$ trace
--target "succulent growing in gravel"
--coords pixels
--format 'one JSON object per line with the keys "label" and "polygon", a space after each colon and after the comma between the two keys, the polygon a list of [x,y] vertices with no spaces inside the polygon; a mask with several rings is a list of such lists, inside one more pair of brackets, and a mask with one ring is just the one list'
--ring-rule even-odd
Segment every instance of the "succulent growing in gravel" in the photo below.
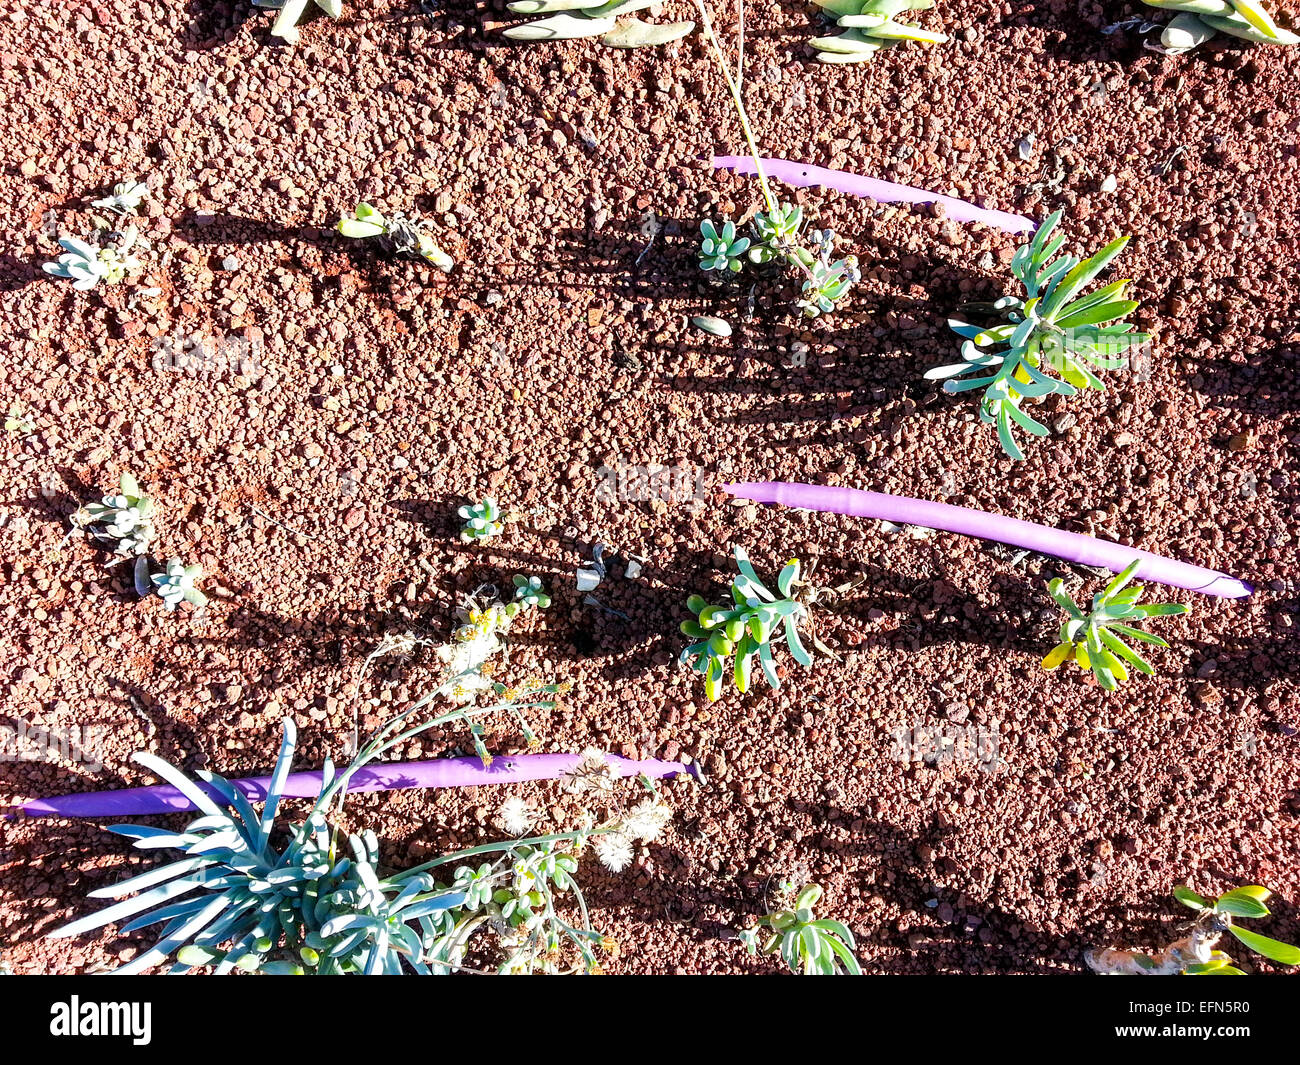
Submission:
{"label": "succulent growing in gravel", "polygon": [[[1037,436],[1046,436],[1049,430],[1020,408],[1023,400],[1057,394],[1070,397],[1080,388],[1105,389],[1096,372],[1127,367],[1132,351],[1151,340],[1148,334],[1134,333],[1132,324],[1121,321],[1139,305],[1125,296],[1130,280],[1115,281],[1085,296],[1080,294],[1121,252],[1130,238],[1121,237],[1083,261],[1069,254],[1054,258],[1065,242],[1064,234],[1052,235],[1063,214],[1057,210],[1039,228],[1030,242],[1018,249],[1012,260],[1012,271],[1025,287],[1027,298],[1004,297],[991,304],[968,304],[967,310],[1002,315],[1006,323],[986,328],[951,319],[948,326],[964,339],[961,350],[964,362],[930,369],[924,376],[930,380],[947,379],[943,389],[951,394],[984,388],[979,420],[996,425],[1001,447],[1015,461],[1024,457],[1012,434],[1015,426]],[[1060,374],[1059,380],[1043,372],[1050,369]],[[990,376],[968,377],[988,370]]]}
{"label": "succulent growing in gravel", "polygon": [[541,578],[534,576],[515,575],[512,580],[515,587],[514,601],[506,606],[508,611],[511,606],[515,607],[516,612],[520,609],[545,609],[551,605],[551,598],[546,592]]}
{"label": "succulent growing in gravel", "polygon": [[[811,884],[802,888],[787,907],[759,918],[757,927],[743,930],[739,937],[751,954],[780,954],[793,973],[807,975],[862,975],[860,966],[853,952],[856,946],[853,934],[844,923],[834,920],[816,918],[813,909],[824,892],[819,885]],[[760,948],[759,938],[765,930],[769,933]],[[785,884],[787,898],[792,892],[792,885]]]}
{"label": "succulent growing in gravel", "polygon": [[1215,948],[1225,932],[1268,959],[1283,965],[1300,965],[1300,948],[1236,926],[1236,919],[1268,917],[1271,911],[1263,904],[1273,894],[1263,886],[1249,885],[1230,890],[1212,901],[1184,886],[1174,888],[1174,898],[1198,913],[1188,934],[1154,953],[1110,948],[1088,952],[1085,959],[1090,968],[1102,974],[1153,975],[1244,975],[1227,954]]}
{"label": "succulent growing in gravel", "polygon": [[343,216],[334,228],[342,235],[351,238],[382,237],[395,254],[423,259],[444,272],[448,272],[454,267],[454,260],[436,244],[432,236],[423,229],[418,219],[409,219],[400,214],[385,216],[365,202],[360,202],[351,216]]}
{"label": "succulent growing in gravel", "polygon": [[204,606],[208,601],[206,596],[197,588],[195,583],[202,575],[202,568],[196,565],[186,566],[177,558],[172,558],[166,564],[164,572],[150,576],[158,595],[162,598],[168,610],[174,610],[184,600],[198,607]]}
{"label": "succulent growing in gravel", "polygon": [[118,235],[118,243],[96,246],[73,237],[60,237],[58,243],[65,250],[56,261],[43,263],[43,270],[53,276],[71,279],[76,289],[89,290],[101,281],[109,285],[121,283],[128,274],[140,268],[142,262],[128,253],[139,237],[135,227],[129,227]]}
{"label": "succulent growing in gravel", "polygon": [[772,637],[778,625],[782,625],[786,644],[796,661],[804,666],[812,665],[812,657],[804,647],[798,631],[798,623],[807,617],[807,607],[792,596],[800,571],[800,561],[791,558],[777,577],[780,599],[760,581],[743,548],[736,546],[735,557],[739,573],[731,585],[732,605],[710,605],[702,596],[692,595],[686,604],[697,620],[682,623],[681,632],[697,640],[682,651],[681,662],[690,661],[693,669],[704,675],[706,694],[711,702],[720,698],[728,659],[735,655],[731,671],[738,689],[743,693],[749,689],[754,656],[758,657],[763,674],[772,688],[777,689],[780,684],[772,649]]}
{"label": "succulent growing in gravel", "polygon": [[1149,6],[1178,13],[1162,31],[1161,44],[1164,51],[1177,54],[1199,46],[1220,32],[1255,43],[1290,45],[1300,44],[1300,36],[1277,26],[1259,0],[1142,0]]}
{"label": "succulent growing in gravel", "polygon": [[1049,593],[1068,616],[1059,631],[1059,642],[1042,661],[1043,668],[1051,670],[1072,657],[1083,669],[1091,669],[1101,687],[1106,691],[1115,690],[1128,676],[1128,665],[1149,676],[1154,673],[1153,668],[1123,641],[1120,636],[1163,647],[1168,647],[1166,640],[1125,623],[1151,617],[1186,614],[1190,608],[1182,604],[1138,604],[1144,586],[1137,584],[1124,590],[1136,572],[1141,560],[1135,560],[1093,598],[1090,610],[1085,613],[1063,590],[1063,581],[1057,577],[1048,584]]}
{"label": "succulent growing in gravel", "polygon": [[948,40],[945,34],[925,30],[918,26],[895,21],[895,17],[907,11],[927,10],[935,6],[934,0],[814,0],[845,31],[837,35],[818,38],[810,42],[820,62],[850,64],[868,61],[879,51],[907,41],[942,43]]}
{"label": "succulent growing in gravel", "polygon": [[155,507],[152,498],[142,492],[135,478],[127,472],[120,476],[118,492],[102,497],[100,502],[88,504],[73,515],[74,524],[87,530],[93,538],[105,544],[116,554],[125,557],[146,555],[154,533],[152,518]]}
{"label": "succulent growing in gravel", "polygon": [[650,7],[658,0],[611,0],[603,4],[592,4],[587,0],[517,0],[508,4],[509,10],[517,14],[549,16],[505,29],[503,33],[508,38],[520,41],[541,41],[584,38],[600,36],[604,45],[629,49],[661,45],[688,36],[696,28],[693,21],[677,22],[666,24],[649,24],[638,18],[621,18]]}
{"label": "succulent growing in gravel", "polygon": [[460,535],[462,541],[468,543],[485,541],[501,534],[503,527],[499,505],[494,497],[486,497],[480,502],[463,505],[458,508],[458,514],[464,522]]}
{"label": "succulent growing in gravel", "polygon": [[278,10],[279,13],[270,31],[272,35],[291,43],[298,40],[299,34],[297,27],[309,7],[313,5],[321,9],[332,18],[339,18],[341,14],[341,0],[252,0],[253,4],[259,8]]}
{"label": "succulent growing in gravel", "polygon": [[735,224],[728,220],[723,225],[720,232],[712,221],[705,219],[700,226],[702,237],[699,253],[700,267],[706,271],[715,270],[737,273],[743,268],[745,255],[751,243],[748,237],[737,237]]}
{"label": "succulent growing in gravel", "polygon": [[115,184],[110,195],[101,199],[92,201],[92,205],[105,209],[119,215],[134,215],[149,191],[146,184],[133,179]]}

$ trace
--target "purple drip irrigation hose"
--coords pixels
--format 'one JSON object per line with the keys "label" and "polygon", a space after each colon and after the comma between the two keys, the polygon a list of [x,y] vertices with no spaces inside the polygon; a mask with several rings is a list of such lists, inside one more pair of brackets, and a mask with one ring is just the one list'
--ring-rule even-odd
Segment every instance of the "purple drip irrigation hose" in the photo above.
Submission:
{"label": "purple drip irrigation hose", "polygon": [[[348,792],[456,787],[558,778],[581,762],[581,754],[542,754],[495,758],[486,768],[477,757],[371,764],[357,771],[349,781]],[[2,816],[7,819],[17,816],[120,817],[194,810],[195,806],[172,785],[159,785],[75,794],[21,803]],[[606,756],[615,775],[625,777],[643,774],[656,779],[684,773],[699,777],[697,766],[658,760],[635,761],[611,754]],[[323,775],[316,770],[288,774],[283,791],[284,796],[309,798],[318,795]],[[252,801],[265,800],[270,776],[230,780],[231,784]],[[219,804],[225,804],[218,791],[201,781],[194,782]]]}
{"label": "purple drip irrigation hose", "polygon": [[933,528],[1012,545],[1089,566],[1101,567],[1119,573],[1136,559],[1141,561],[1136,575],[1143,579],[1219,597],[1240,598],[1253,594],[1253,586],[1227,574],[1081,534],[1056,529],[1030,522],[943,503],[853,489],[783,482],[742,482],[722,486],[733,496],[749,500]]}
{"label": "purple drip irrigation hose", "polygon": [[[764,174],[794,187],[822,186],[849,194],[882,202],[939,203],[944,206],[947,216],[957,221],[983,223],[1011,233],[1028,233],[1036,230],[1036,223],[1030,218],[1005,212],[981,208],[960,199],[889,181],[832,169],[787,160],[760,158]],[[748,156],[714,156],[711,163],[715,169],[729,169],[741,174],[754,176],[756,172],[754,160]]]}

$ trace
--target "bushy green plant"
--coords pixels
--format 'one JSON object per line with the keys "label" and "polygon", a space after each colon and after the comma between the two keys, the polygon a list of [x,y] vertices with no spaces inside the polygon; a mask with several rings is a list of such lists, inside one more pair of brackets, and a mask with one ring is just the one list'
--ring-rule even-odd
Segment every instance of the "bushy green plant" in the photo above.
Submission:
{"label": "bushy green plant", "polygon": [[93,201],[91,205],[105,209],[119,215],[134,215],[148,193],[148,186],[144,183],[133,179],[115,184],[109,196]]}
{"label": "bushy green plant", "polygon": [[441,249],[417,219],[410,219],[400,214],[385,216],[365,202],[360,202],[351,216],[343,216],[334,228],[343,236],[356,239],[381,237],[394,253],[403,256],[423,259],[444,272],[448,272],[454,267],[454,259]]}
{"label": "bushy green plant", "polygon": [[311,5],[319,8],[332,18],[340,18],[342,8],[341,0],[251,0],[256,7],[280,11],[270,31],[272,35],[291,43],[296,42],[299,37],[298,25]]}
{"label": "bushy green plant", "polygon": [[155,533],[152,519],[155,512],[154,500],[141,490],[135,478],[129,472],[120,476],[118,493],[103,496],[98,503],[87,504],[72,516],[73,523],[110,549],[115,554],[123,557],[144,556],[147,552]]}
{"label": "bushy green plant", "polygon": [[1258,0],[1142,0],[1149,6],[1178,13],[1162,32],[1161,43],[1166,51],[1178,53],[1197,47],[1220,32],[1255,43],[1290,45],[1300,44],[1300,36],[1278,26]]}
{"label": "bushy green plant", "polygon": [[458,508],[458,514],[464,521],[460,535],[462,541],[468,543],[485,541],[501,534],[503,530],[503,523],[499,506],[495,498],[486,496],[481,502],[463,505]]}
{"label": "bushy green plant", "polygon": [[[948,326],[964,339],[961,350],[964,362],[930,369],[924,376],[932,380],[947,379],[943,389],[952,394],[984,388],[979,419],[996,426],[1003,452],[1016,461],[1024,457],[1012,433],[1015,426],[1035,436],[1046,436],[1049,430],[1022,409],[1022,401],[1057,394],[1071,397],[1079,388],[1105,389],[1096,372],[1124,368],[1135,349],[1151,340],[1149,334],[1133,333],[1134,325],[1121,321],[1139,305],[1125,296],[1131,280],[1115,281],[1085,296],[1080,294],[1122,251],[1130,238],[1119,238],[1083,261],[1069,254],[1056,257],[1065,242],[1064,234],[1052,235],[1063,214],[1057,210],[1040,226],[1031,242],[1019,248],[1012,260],[1012,272],[1025,288],[1025,298],[1005,297],[992,304],[969,304],[967,310],[1000,314],[1007,322],[987,328],[952,319]],[[1057,371],[1059,378],[1048,376],[1047,370]],[[992,371],[990,376],[967,376]]]}
{"label": "bushy green plant", "polygon": [[[811,884],[802,888],[788,906],[759,918],[758,927],[741,931],[740,938],[751,954],[780,954],[793,973],[805,975],[861,975],[861,968],[853,952],[856,946],[852,932],[844,923],[834,920],[816,918],[813,908],[822,897],[823,890],[819,885]],[[784,888],[787,895],[792,894],[792,885],[786,884]],[[764,934],[766,940],[760,945],[759,940]]]}
{"label": "bushy green plant", "polygon": [[[1215,940],[1225,931],[1252,950],[1275,962],[1286,965],[1300,965],[1300,948],[1237,926],[1236,919],[1256,919],[1270,916],[1270,910],[1263,904],[1272,894],[1269,889],[1256,885],[1237,887],[1212,901],[1184,886],[1174,888],[1175,899],[1197,912],[1197,924],[1204,927]],[[1184,970],[1188,975],[1245,975],[1231,964],[1232,958],[1216,950],[1208,961],[1191,965]]]}
{"label": "bushy green plant", "polygon": [[935,6],[934,0],[814,0],[828,16],[835,18],[837,25],[845,31],[835,36],[817,38],[810,42],[820,62],[844,64],[860,63],[871,59],[879,51],[907,41],[942,43],[948,40],[945,34],[925,30],[918,26],[895,21],[895,17],[907,11],[927,10]]}
{"label": "bushy green plant", "polygon": [[55,261],[43,263],[42,269],[51,275],[72,280],[77,290],[91,290],[101,281],[109,285],[119,284],[130,274],[141,268],[141,261],[129,253],[139,238],[135,227],[129,227],[117,235],[116,243],[97,246],[76,238],[61,236],[57,242],[65,250]]}
{"label": "bushy green plant", "polygon": [[1182,604],[1138,604],[1144,587],[1138,583],[1124,590],[1136,572],[1141,560],[1135,560],[1094,597],[1089,611],[1085,612],[1063,591],[1063,581],[1057,577],[1048,584],[1049,593],[1068,616],[1059,629],[1059,642],[1042,661],[1043,668],[1051,670],[1072,657],[1083,669],[1091,669],[1102,689],[1110,691],[1127,679],[1129,665],[1148,676],[1154,673],[1154,669],[1122,640],[1121,636],[1162,647],[1168,647],[1166,640],[1126,623],[1151,617],[1186,614],[1191,608]]}
{"label": "bushy green plant", "polygon": [[611,0],[603,4],[593,4],[588,0],[517,0],[508,4],[509,10],[517,14],[550,16],[505,29],[503,33],[508,38],[520,41],[541,41],[601,37],[602,43],[610,47],[633,48],[661,45],[682,38],[694,31],[695,23],[691,21],[666,24],[650,24],[639,19],[623,17],[653,6],[658,0]]}
{"label": "bushy green plant", "polygon": [[[785,642],[796,661],[803,666],[812,666],[812,657],[804,647],[798,631],[798,623],[808,616],[807,606],[792,597],[800,572],[800,562],[793,558],[783,568],[777,578],[780,597],[771,592],[759,579],[743,548],[736,546],[735,557],[739,573],[731,585],[732,605],[710,605],[702,596],[692,595],[686,604],[697,619],[682,623],[681,632],[697,640],[682,651],[681,659],[704,676],[706,694],[711,702],[720,698],[725,674],[730,671],[740,692],[746,692],[750,684],[753,660],[757,657],[763,674],[772,688],[779,689],[780,683],[772,648],[773,637],[778,625],[782,626]],[[734,663],[728,671],[728,661],[733,655]]]}
{"label": "bushy green plant", "polygon": [[172,558],[166,564],[164,571],[150,577],[158,595],[162,598],[167,610],[172,611],[183,602],[189,602],[198,607],[205,606],[209,599],[196,587],[196,582],[202,575],[202,568],[197,565],[185,566],[179,558]]}

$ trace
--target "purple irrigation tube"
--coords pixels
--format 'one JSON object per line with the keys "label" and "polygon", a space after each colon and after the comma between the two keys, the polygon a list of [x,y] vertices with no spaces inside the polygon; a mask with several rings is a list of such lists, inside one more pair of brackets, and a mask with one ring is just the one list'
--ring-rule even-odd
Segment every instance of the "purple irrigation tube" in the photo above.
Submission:
{"label": "purple irrigation tube", "polygon": [[1059,530],[1026,521],[947,504],[854,489],[783,482],[744,482],[722,485],[733,496],[749,500],[933,528],[1012,545],[1081,564],[1105,568],[1118,573],[1135,560],[1140,560],[1137,577],[1218,597],[1239,598],[1251,595],[1254,587],[1227,574],[1081,534]]}
{"label": "purple irrigation tube", "polygon": [[[477,757],[371,764],[357,771],[348,784],[348,792],[363,792],[495,784],[558,778],[581,760],[578,754],[542,754],[495,758],[486,768]],[[191,810],[196,808],[185,796],[169,784],[117,790],[81,793],[19,804],[3,815],[6,819],[17,816],[100,817],[113,818]],[[697,767],[680,763],[656,760],[635,761],[611,754],[607,756],[614,774],[624,777],[642,774],[656,779],[684,773],[699,776]],[[322,774],[317,771],[290,773],[282,794],[293,797],[315,797],[319,792]],[[230,780],[251,802],[264,800],[270,776]],[[219,803],[222,797],[210,785],[194,782]]]}
{"label": "purple irrigation tube", "polygon": [[[961,222],[979,222],[1013,233],[1029,233],[1035,230],[1036,224],[1031,218],[995,210],[985,209],[959,199],[910,186],[858,174],[786,160],[761,158],[762,167],[767,176],[796,187],[822,186],[853,195],[883,202],[942,203],[948,217]],[[715,169],[729,169],[741,174],[752,175],[756,173],[754,160],[748,156],[714,156],[711,163]]]}

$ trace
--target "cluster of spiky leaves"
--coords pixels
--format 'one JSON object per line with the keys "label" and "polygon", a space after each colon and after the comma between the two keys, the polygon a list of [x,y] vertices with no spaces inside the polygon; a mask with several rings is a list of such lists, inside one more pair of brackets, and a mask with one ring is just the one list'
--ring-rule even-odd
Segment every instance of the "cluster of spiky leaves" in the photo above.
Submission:
{"label": "cluster of spiky leaves", "polygon": [[[1263,904],[1272,894],[1269,889],[1256,885],[1238,887],[1211,900],[1184,886],[1175,887],[1174,895],[1177,900],[1198,913],[1198,920],[1206,922],[1216,931],[1225,931],[1252,950],[1277,963],[1287,965],[1300,965],[1300,948],[1236,926],[1236,918],[1256,919],[1270,916],[1270,910]],[[1208,962],[1193,964],[1184,970],[1187,975],[1245,975],[1232,964],[1232,959],[1226,953],[1215,950]]]}
{"label": "cluster of spiky leaves", "polygon": [[138,240],[138,230],[131,226],[116,234],[117,243],[93,245],[84,240],[64,236],[57,240],[64,251],[55,261],[43,263],[42,269],[51,275],[72,280],[74,289],[89,290],[101,282],[110,285],[118,284],[142,266],[141,260],[129,253]]}
{"label": "cluster of spiky leaves", "polygon": [[996,425],[1001,447],[1015,461],[1024,458],[1012,432],[1016,427],[1041,438],[1049,430],[1022,409],[1022,401],[1057,394],[1071,397],[1079,388],[1105,390],[1097,372],[1125,368],[1136,349],[1150,340],[1149,334],[1133,333],[1134,325],[1121,321],[1139,306],[1125,296],[1131,280],[1117,280],[1085,296],[1081,293],[1121,252],[1130,238],[1119,238],[1085,260],[1059,253],[1064,243],[1064,234],[1052,235],[1063,214],[1058,210],[1041,225],[1030,242],[1018,249],[1012,261],[1012,271],[1025,287],[1025,298],[1005,297],[992,304],[968,304],[967,311],[999,313],[1006,323],[987,328],[952,319],[948,326],[964,339],[961,350],[964,362],[935,368],[925,373],[926,379],[945,380],[944,390],[954,394],[984,388],[979,419]]}
{"label": "cluster of spiky leaves", "polygon": [[925,30],[918,26],[895,21],[896,16],[908,11],[926,10],[935,7],[935,0],[814,0],[844,32],[837,35],[818,38],[810,42],[820,61],[826,63],[851,64],[869,61],[878,51],[909,41],[928,43],[942,43],[948,40],[945,34]]}
{"label": "cluster of spiky leaves", "polygon": [[450,272],[455,262],[436,242],[417,219],[409,219],[400,214],[385,216],[367,203],[360,201],[351,216],[343,216],[334,228],[341,234],[352,239],[383,237],[395,254],[412,258],[421,258],[444,272]]}
{"label": "cluster of spiky leaves", "polygon": [[1185,614],[1191,608],[1182,604],[1139,604],[1144,587],[1138,583],[1125,590],[1141,563],[1136,559],[1093,598],[1090,610],[1085,612],[1064,592],[1062,579],[1056,578],[1048,584],[1049,593],[1068,616],[1059,629],[1059,642],[1042,661],[1043,667],[1049,670],[1072,658],[1084,669],[1091,669],[1101,687],[1108,692],[1127,679],[1129,666],[1150,676],[1155,672],[1150,664],[1125,643],[1121,636],[1162,647],[1169,646],[1165,640],[1127,623],[1152,617]]}
{"label": "cluster of spiky leaves", "polygon": [[[793,558],[782,569],[777,579],[780,597],[771,592],[759,579],[745,551],[739,546],[734,549],[739,574],[731,584],[732,605],[710,605],[702,596],[692,595],[686,604],[697,619],[682,623],[681,632],[697,640],[682,651],[681,659],[704,676],[706,693],[711,702],[721,697],[725,674],[731,673],[739,690],[743,693],[749,689],[753,660],[757,657],[764,676],[773,689],[781,687],[772,649],[773,636],[780,624],[788,648],[797,662],[804,666],[812,665],[812,657],[804,647],[798,631],[798,622],[807,615],[807,607],[790,597],[800,574],[800,562]],[[728,669],[728,661],[733,655],[734,663]]]}
{"label": "cluster of spiky leaves", "polygon": [[508,4],[509,10],[517,14],[549,16],[505,29],[503,34],[510,39],[522,41],[541,41],[599,37],[604,45],[629,49],[661,45],[686,37],[696,28],[693,21],[658,24],[647,23],[640,19],[622,17],[652,7],[659,0],[611,0],[603,4],[593,4],[588,0],[517,0]]}
{"label": "cluster of spiky leaves", "polygon": [[252,0],[253,4],[259,8],[278,10],[279,13],[272,26],[270,33],[290,43],[296,42],[299,37],[298,25],[311,5],[319,8],[332,18],[340,18],[342,8],[341,0]]}
{"label": "cluster of spiky leaves", "polygon": [[830,230],[812,230],[806,243],[801,240],[804,218],[801,207],[785,203],[756,215],[751,223],[751,236],[738,236],[735,224],[726,219],[720,228],[708,218],[701,223],[701,244],[698,252],[700,269],[736,275],[750,262],[757,265],[778,262],[794,267],[803,277],[798,307],[807,318],[831,312],[861,276],[855,256],[833,261],[834,233]]}
{"label": "cluster of spiky leaves", "polygon": [[[348,836],[345,849],[325,815],[335,800],[341,805],[350,779],[359,769],[428,728],[467,716],[463,708],[407,728],[409,716],[431,700],[428,696],[384,726],[341,772],[326,758],[319,793],[305,819],[288,827],[288,840],[277,842],[276,819],[294,754],[296,732],[292,719],[285,719],[283,740],[259,815],[243,792],[223,777],[202,770],[196,775],[205,787],[150,753],[137,753],[134,759],[177,789],[201,814],[180,832],[138,825],[114,825],[108,830],[132,839],[139,850],[178,849],[184,857],[90,894],[123,901],[57,929],[52,936],[69,938],[117,921],[123,933],[161,924],[160,940],[116,972],[134,974],[176,958],[170,973],[210,964],[221,974],[236,969],[273,973],[354,974],[441,973],[460,960],[479,902],[472,902],[464,876],[451,885],[438,884],[429,869],[495,850],[524,862],[557,889],[569,888],[570,865],[559,861],[551,842],[586,838],[587,832],[481,846],[389,876],[379,875],[377,839],[369,832]],[[493,891],[502,877],[492,876]]]}
{"label": "cluster of spiky leaves", "polygon": [[1166,51],[1174,53],[1185,52],[1206,42],[1220,32],[1255,43],[1290,45],[1300,44],[1300,36],[1278,26],[1261,3],[1256,0],[1143,0],[1149,7],[1178,12],[1162,32],[1161,43]]}
{"label": "cluster of spiky leaves", "polygon": [[[802,887],[789,907],[770,913],[759,919],[759,928],[742,931],[740,937],[751,954],[780,954],[793,973],[805,975],[861,975],[860,966],[853,952],[856,946],[852,932],[844,923],[834,920],[816,918],[813,909],[824,893],[819,885],[813,884]],[[761,929],[768,929],[770,933],[760,947]]]}

